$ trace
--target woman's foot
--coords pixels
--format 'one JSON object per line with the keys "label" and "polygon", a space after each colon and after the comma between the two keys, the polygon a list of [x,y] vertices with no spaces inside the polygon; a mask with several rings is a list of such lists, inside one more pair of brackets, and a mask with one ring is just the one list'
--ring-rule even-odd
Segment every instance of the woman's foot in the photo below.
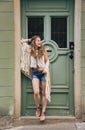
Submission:
{"label": "woman's foot", "polygon": [[40,117],[40,121],[45,121],[45,112],[42,112],[41,116]]}
{"label": "woman's foot", "polygon": [[36,108],[36,117],[40,117],[40,106]]}

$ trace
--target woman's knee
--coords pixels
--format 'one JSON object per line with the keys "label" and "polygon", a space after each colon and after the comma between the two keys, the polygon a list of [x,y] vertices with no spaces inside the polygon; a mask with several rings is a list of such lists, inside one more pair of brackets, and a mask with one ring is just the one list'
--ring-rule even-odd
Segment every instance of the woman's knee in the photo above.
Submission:
{"label": "woman's knee", "polygon": [[35,96],[39,95],[39,90],[35,90],[34,93]]}
{"label": "woman's knee", "polygon": [[42,96],[46,96],[45,91],[42,90]]}

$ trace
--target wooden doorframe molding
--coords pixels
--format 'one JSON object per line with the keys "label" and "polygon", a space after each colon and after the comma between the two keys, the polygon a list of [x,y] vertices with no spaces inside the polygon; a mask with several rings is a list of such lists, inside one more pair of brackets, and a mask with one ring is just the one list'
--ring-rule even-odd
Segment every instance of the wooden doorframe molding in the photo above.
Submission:
{"label": "wooden doorframe molding", "polygon": [[14,0],[14,37],[15,35],[14,40],[14,52],[15,50],[14,55],[15,59],[14,64],[15,62],[14,67],[14,117],[19,117],[21,114],[21,80],[20,65],[20,46],[21,32],[21,27],[20,20],[21,22],[20,13],[20,0]]}
{"label": "wooden doorframe molding", "polygon": [[82,95],[81,88],[81,4],[82,0],[75,0],[75,5],[74,9],[75,7],[74,18],[74,97],[75,111],[75,117],[78,118],[82,118],[82,104],[81,95],[82,97],[81,93]]}
{"label": "wooden doorframe molding", "polygon": [[[74,50],[74,95],[75,115],[76,118],[81,118],[82,114],[81,111],[82,107],[81,100],[81,0],[75,0],[75,5],[74,9],[75,7],[74,18],[74,45],[75,43]],[[14,0],[14,27],[15,33],[14,31],[15,37],[14,47],[15,53],[14,51],[15,60],[15,64],[14,68],[15,66],[14,75],[14,116],[16,117],[20,117],[21,113],[21,82],[20,65],[20,44],[19,46],[21,35],[21,25],[20,20],[21,22],[20,13],[20,0]]]}

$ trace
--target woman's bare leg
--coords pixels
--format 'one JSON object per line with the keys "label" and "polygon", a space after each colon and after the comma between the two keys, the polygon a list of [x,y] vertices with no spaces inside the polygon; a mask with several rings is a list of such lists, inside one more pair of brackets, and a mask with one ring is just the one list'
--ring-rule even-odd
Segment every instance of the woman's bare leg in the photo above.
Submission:
{"label": "woman's bare leg", "polygon": [[47,104],[46,93],[45,94],[46,86],[46,82],[42,81],[44,82],[41,82],[42,90],[42,111],[40,119],[40,121],[44,121],[45,119],[45,113]]}
{"label": "woman's bare leg", "polygon": [[40,102],[40,98],[39,85],[39,79],[35,78],[32,79],[32,84],[34,92],[34,100],[37,108],[38,106],[39,108]]}
{"label": "woman's bare leg", "polygon": [[46,88],[46,82],[42,81],[44,82],[41,82],[42,90],[42,112],[45,112],[46,110],[47,105],[47,101],[45,92]]}

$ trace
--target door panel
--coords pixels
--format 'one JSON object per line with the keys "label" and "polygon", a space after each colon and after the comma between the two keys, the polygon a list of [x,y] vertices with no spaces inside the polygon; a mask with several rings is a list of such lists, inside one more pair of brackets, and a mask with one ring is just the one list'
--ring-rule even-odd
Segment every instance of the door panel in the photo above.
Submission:
{"label": "door panel", "polygon": [[[52,13],[49,13],[49,8],[47,12],[43,11],[43,6],[40,14],[38,10],[37,9],[38,13],[36,11],[32,13],[32,7],[31,9],[32,3],[30,3],[30,9],[29,13],[26,12],[27,15],[26,16],[27,21],[26,22],[26,30],[23,30],[27,32],[26,34],[29,38],[33,36],[34,35],[38,35],[41,37],[42,41],[42,42],[45,46],[48,53],[50,63],[50,67],[51,85],[51,103],[49,103],[47,107],[46,114],[49,115],[53,116],[60,115],[64,116],[69,115],[73,115],[74,113],[74,105],[73,86],[74,70],[73,65],[74,67],[73,60],[73,56],[72,58],[73,53],[73,49],[71,48],[70,47],[69,43],[73,43],[73,3],[68,2],[68,4],[71,4],[71,8],[69,8],[69,14],[66,7],[66,11],[68,12],[59,12],[59,9],[57,8],[58,11],[56,15],[54,9]],[[34,102],[32,85],[31,80],[26,77],[22,74],[21,77],[22,77],[21,81],[22,93],[22,112],[21,110],[22,115],[31,115],[31,116],[35,115],[35,111],[36,107]],[[26,10],[28,10],[27,8],[27,4],[26,6]],[[59,4],[62,3],[58,0],[59,2]],[[67,0],[63,1],[63,2],[67,2],[65,1]],[[40,92],[41,94],[41,89]],[[42,98],[41,101],[42,103]]]}
{"label": "door panel", "polygon": [[[43,43],[45,46],[47,50],[50,62],[50,68],[51,84],[51,92],[52,102],[48,105],[47,110],[47,114],[50,115],[64,115],[62,114],[69,115],[70,113],[70,98],[69,98],[71,95],[70,88],[69,90],[70,84],[70,61],[69,54],[70,50],[66,48],[59,48],[57,44],[57,43],[52,40],[48,41],[44,41]],[[60,110],[60,114],[59,112]]]}

